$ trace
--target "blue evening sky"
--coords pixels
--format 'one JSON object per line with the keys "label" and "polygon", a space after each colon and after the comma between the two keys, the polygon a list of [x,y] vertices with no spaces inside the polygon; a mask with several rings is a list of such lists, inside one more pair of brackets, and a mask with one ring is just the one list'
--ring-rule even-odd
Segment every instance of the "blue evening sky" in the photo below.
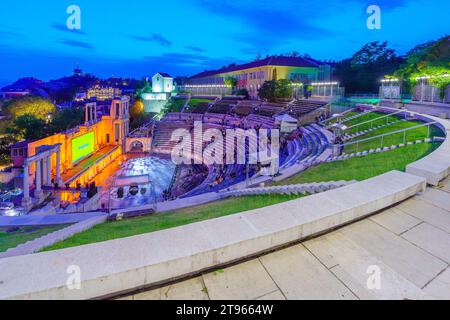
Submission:
{"label": "blue evening sky", "polygon": [[[189,75],[206,69],[217,68],[233,62],[243,62],[254,59],[258,55],[286,53],[296,51],[309,54],[316,59],[342,59],[350,56],[366,42],[386,39],[401,55],[417,44],[449,34],[449,22],[450,2],[446,0],[350,0],[346,1],[328,0],[172,0],[165,1],[139,0],[120,1],[116,0],[0,0],[0,85],[24,76],[32,76],[45,80],[53,79],[70,74],[77,63],[87,72],[103,77],[116,76],[143,77],[157,71],[167,72],[175,75]],[[76,32],[68,30],[65,26],[67,17],[66,9],[71,3],[81,7],[82,30]],[[370,30],[366,28],[367,7],[372,4],[380,5],[382,12],[382,30]]]}

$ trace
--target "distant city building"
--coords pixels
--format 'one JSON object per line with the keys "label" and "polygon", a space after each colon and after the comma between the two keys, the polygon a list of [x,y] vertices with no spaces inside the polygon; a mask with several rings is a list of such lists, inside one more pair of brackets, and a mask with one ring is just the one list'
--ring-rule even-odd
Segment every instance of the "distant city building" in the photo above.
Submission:
{"label": "distant city building", "polygon": [[0,93],[0,97],[3,98],[7,99],[16,98],[28,95],[30,94],[30,91],[25,89],[24,90],[18,89],[14,90],[2,90]]}
{"label": "distant city building", "polygon": [[16,98],[32,94],[33,95],[38,95],[44,97],[48,97],[48,93],[43,90],[42,86],[44,83],[43,81],[30,77],[22,78],[10,85],[5,87],[0,90],[0,97],[5,98]]}
{"label": "distant city building", "polygon": [[142,93],[141,96],[144,102],[145,110],[148,113],[160,113],[162,109],[167,102],[170,98],[175,90],[174,79],[170,75],[166,73],[158,72],[152,78],[152,92]]}
{"label": "distant city building", "polygon": [[263,59],[240,65],[233,65],[217,70],[209,71],[205,71],[194,76],[189,79],[186,84],[180,86],[179,90],[191,92],[195,94],[229,94],[230,89],[225,85],[225,79],[231,77],[237,79],[237,89],[247,89],[251,97],[256,98],[259,89],[265,81],[284,79],[290,80],[297,83],[309,83],[320,80],[330,79],[332,70],[329,65],[310,58],[279,56],[272,56]]}
{"label": "distant city building", "polygon": [[75,101],[79,102],[81,101],[85,101],[87,98],[87,93],[85,92],[80,92],[76,93],[75,97]]}
{"label": "distant city building", "polygon": [[88,99],[96,98],[98,101],[102,101],[111,100],[121,95],[122,93],[120,89],[114,87],[106,86],[96,85],[87,90],[86,97]]}

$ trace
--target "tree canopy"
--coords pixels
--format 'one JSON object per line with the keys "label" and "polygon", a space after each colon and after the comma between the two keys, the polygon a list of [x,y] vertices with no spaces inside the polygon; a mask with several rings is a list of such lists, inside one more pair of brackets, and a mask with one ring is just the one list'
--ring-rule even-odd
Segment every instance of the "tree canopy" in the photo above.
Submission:
{"label": "tree canopy", "polygon": [[232,88],[236,87],[237,83],[237,82],[236,78],[232,77],[228,77],[224,79],[224,82],[226,86],[232,89]]}
{"label": "tree canopy", "polygon": [[292,89],[291,81],[284,79],[279,80],[273,80],[264,82],[264,83],[258,91],[258,95],[261,99],[266,100],[273,103],[276,99],[282,99],[291,98],[293,90]]}
{"label": "tree canopy", "polygon": [[434,85],[442,89],[443,88],[450,84],[450,77],[438,77],[446,73],[450,74],[450,36],[446,36],[436,41],[431,41],[423,44],[419,44],[408,52],[405,63],[401,67],[400,69],[394,72],[394,76],[403,80],[410,91],[417,82],[416,78],[424,76],[430,76],[429,82]]}
{"label": "tree canopy", "polygon": [[379,82],[386,74],[390,74],[399,68],[404,59],[396,55],[395,50],[388,47],[388,43],[376,41],[366,44],[351,57],[340,62],[336,66],[335,76],[346,89],[347,93],[368,92],[378,92]]}
{"label": "tree canopy", "polygon": [[30,96],[27,96],[13,100],[7,107],[7,110],[14,120],[15,119],[24,115],[31,115],[37,118],[42,120],[46,119],[48,115],[56,112],[56,108],[54,104],[48,100],[44,99],[40,97]]}
{"label": "tree canopy", "polygon": [[55,113],[52,120],[48,125],[49,127],[49,131],[53,133],[64,131],[75,127],[83,123],[85,119],[84,116],[84,108],[66,108],[62,110]]}
{"label": "tree canopy", "polygon": [[27,140],[37,140],[42,138],[47,135],[47,129],[46,122],[42,119],[36,117],[36,116],[30,114],[26,114],[17,117],[14,121],[15,130],[18,135]]}

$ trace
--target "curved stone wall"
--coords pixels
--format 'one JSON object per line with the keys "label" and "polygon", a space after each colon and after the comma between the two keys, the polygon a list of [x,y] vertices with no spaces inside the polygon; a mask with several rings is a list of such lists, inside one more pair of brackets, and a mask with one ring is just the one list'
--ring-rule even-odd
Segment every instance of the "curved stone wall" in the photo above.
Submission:
{"label": "curved stone wall", "polygon": [[[409,173],[394,171],[338,189],[259,209],[152,233],[56,251],[4,259],[0,259],[0,299],[89,299],[127,292],[163,283],[247,258],[323,233],[368,216],[408,198],[424,190],[427,183],[437,180],[442,174],[447,174],[450,166],[450,152],[448,138],[440,148],[427,157],[408,166]],[[73,278],[72,270],[79,271],[80,289],[67,286]],[[450,123],[440,119],[431,119],[439,122],[449,133]]]}

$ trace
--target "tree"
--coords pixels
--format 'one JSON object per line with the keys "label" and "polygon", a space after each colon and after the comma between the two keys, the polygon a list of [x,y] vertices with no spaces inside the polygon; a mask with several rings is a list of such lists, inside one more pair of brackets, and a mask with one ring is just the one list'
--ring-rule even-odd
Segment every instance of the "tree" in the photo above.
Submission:
{"label": "tree", "polygon": [[53,119],[49,125],[49,133],[55,133],[65,131],[69,129],[73,128],[83,123],[85,119],[84,118],[84,108],[67,108],[55,113]]}
{"label": "tree", "polygon": [[404,60],[396,55],[394,50],[389,48],[387,42],[372,42],[365,45],[350,58],[341,61],[337,65],[334,73],[336,77],[346,89],[347,93],[370,92],[378,92],[379,82],[385,75],[393,73],[401,64]]}
{"label": "tree", "polygon": [[0,165],[7,165],[11,163],[10,150],[9,146],[18,141],[11,135],[3,135],[0,140]]}
{"label": "tree", "polygon": [[396,58],[395,50],[388,48],[388,44],[387,41],[381,43],[377,41],[376,42],[372,42],[365,45],[353,55],[351,64],[355,66],[360,65],[365,65],[376,64],[390,61]]}
{"label": "tree", "polygon": [[29,140],[37,140],[45,137],[47,132],[46,123],[43,119],[38,118],[35,116],[30,114],[26,114],[18,117],[14,120],[14,125],[17,129],[17,130],[24,139]]}
{"label": "tree", "polygon": [[445,73],[450,74],[450,63],[449,59],[450,53],[450,36],[446,36],[436,41],[430,41],[426,43],[418,45],[409,51],[405,63],[394,74],[395,77],[402,79],[406,87],[405,89],[411,92],[414,86],[417,82],[416,78],[423,76],[430,76],[429,83],[441,89],[441,98],[445,93],[445,89],[450,83],[450,77],[438,77]]}
{"label": "tree", "polygon": [[246,100],[247,99],[248,99],[250,95],[249,94],[248,90],[245,88],[243,88],[239,90],[236,93],[237,96],[244,96]]}
{"label": "tree", "polygon": [[276,99],[275,93],[276,87],[276,81],[274,80],[270,80],[272,81],[265,81],[261,87],[258,91],[258,95],[262,100],[273,101]]}
{"label": "tree", "polygon": [[273,80],[264,82],[264,83],[258,91],[258,95],[261,99],[266,100],[270,102],[274,102],[278,99],[286,99],[292,97],[292,86],[291,81],[284,79],[279,80]]}
{"label": "tree", "polygon": [[228,77],[224,79],[224,82],[227,87],[231,89],[235,88],[237,86],[237,82],[236,78],[232,77]]}
{"label": "tree", "polygon": [[149,121],[150,121],[151,117],[150,114],[146,114],[145,112],[145,108],[144,104],[142,100],[139,99],[134,102],[130,109],[130,127],[132,130],[136,129],[140,127]]}
{"label": "tree", "polygon": [[14,120],[15,119],[24,115],[31,115],[37,118],[42,120],[46,119],[49,114],[53,114],[57,111],[55,105],[48,100],[44,99],[40,97],[30,96],[24,96],[26,97],[19,98],[12,101],[7,107],[8,111]]}
{"label": "tree", "polygon": [[145,93],[151,93],[152,91],[152,84],[146,78],[136,83],[135,96],[136,99],[140,99],[142,94]]}
{"label": "tree", "polygon": [[144,111],[144,104],[142,100],[136,100],[130,109],[130,117],[133,118],[137,118],[143,115]]}
{"label": "tree", "polygon": [[285,98],[283,99],[291,98],[292,96],[292,84],[290,80],[283,79],[279,79],[281,80],[276,81],[275,92],[275,97],[278,98]]}

